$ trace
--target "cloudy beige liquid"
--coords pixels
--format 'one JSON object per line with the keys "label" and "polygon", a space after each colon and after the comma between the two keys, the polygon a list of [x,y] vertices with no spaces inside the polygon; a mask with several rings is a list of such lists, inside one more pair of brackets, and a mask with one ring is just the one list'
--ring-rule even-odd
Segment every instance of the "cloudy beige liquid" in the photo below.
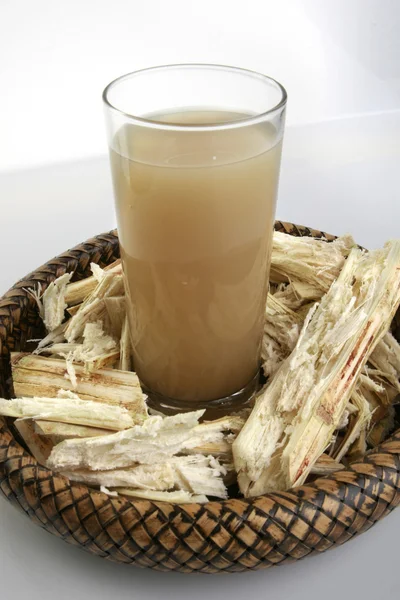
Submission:
{"label": "cloudy beige liquid", "polygon": [[[135,369],[144,384],[152,391],[172,399],[190,402],[213,400],[225,397],[240,390],[252,380],[258,371],[267,289],[267,284],[281,149],[281,145],[270,125],[260,124],[248,127],[214,130],[161,130],[129,125],[119,129],[112,143],[111,159],[123,264],[129,299],[129,312],[134,351]],[[212,124],[243,119],[246,115],[221,111],[199,111],[157,115],[156,120],[184,124]]]}

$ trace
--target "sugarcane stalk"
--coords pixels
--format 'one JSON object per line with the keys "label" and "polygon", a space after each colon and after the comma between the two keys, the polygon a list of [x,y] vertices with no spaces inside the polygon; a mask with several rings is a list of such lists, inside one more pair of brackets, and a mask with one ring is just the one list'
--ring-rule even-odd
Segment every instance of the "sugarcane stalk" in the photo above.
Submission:
{"label": "sugarcane stalk", "polygon": [[228,459],[234,437],[243,425],[243,419],[231,416],[224,417],[220,419],[199,424],[199,420],[205,412],[201,410],[167,417],[151,416],[142,425],[138,425],[127,431],[109,435],[94,437],[90,439],[69,439],[55,447],[49,460],[49,464],[55,469],[76,469],[89,468],[93,470],[103,470],[128,467],[136,463],[144,464],[161,462],[177,454],[214,454],[213,449],[219,454],[226,454]]}
{"label": "sugarcane stalk", "polygon": [[328,244],[326,240],[320,240],[310,237],[297,237],[278,232],[274,232],[272,251],[270,280],[279,282],[290,281],[300,296],[306,299],[318,299],[327,291],[342,269],[345,259],[356,244],[350,235],[343,236]]}
{"label": "sugarcane stalk", "polygon": [[107,435],[114,432],[108,429],[92,427],[81,425],[74,425],[66,423],[47,421],[36,419],[33,422],[35,432],[42,436],[52,436],[56,437],[61,441],[66,439],[85,438]]}
{"label": "sugarcane stalk", "polygon": [[12,353],[11,358],[12,375],[15,395],[29,397],[41,396],[56,397],[59,390],[64,389],[76,392],[82,400],[86,400],[120,406],[129,410],[136,422],[142,421],[147,415],[147,406],[136,374],[132,372],[119,371],[115,369],[101,369],[92,374],[86,373],[83,366],[75,365],[75,369],[77,380],[77,386],[75,391],[71,382],[66,377],[67,369],[64,360],[22,353]]}
{"label": "sugarcane stalk", "polygon": [[215,458],[201,455],[185,456],[172,457],[168,461],[149,465],[135,465],[128,469],[124,469],[101,471],[94,471],[86,469],[68,470],[60,470],[61,474],[73,481],[83,482],[89,485],[102,485],[112,489],[125,488],[135,488],[161,491],[182,490],[190,493],[223,498],[227,498],[227,491],[222,477],[226,472],[225,468],[219,464]]}
{"label": "sugarcane stalk", "polygon": [[400,345],[391,333],[387,332],[370,356],[370,362],[381,372],[397,393],[400,393],[400,384],[399,380],[400,374]]}
{"label": "sugarcane stalk", "polygon": [[132,417],[125,408],[83,400],[77,397],[62,397],[52,398],[40,397],[22,398],[8,400],[0,398],[0,415],[19,419],[26,417],[59,422],[96,427],[118,431],[130,428],[135,424]]}
{"label": "sugarcane stalk", "polygon": [[[98,284],[98,278],[93,275],[82,280],[71,283],[67,286],[65,297],[65,301],[70,307],[81,303],[91,294]],[[122,272],[121,260],[119,259],[103,269],[105,273],[110,272],[116,274],[121,274]]]}
{"label": "sugarcane stalk", "polygon": [[329,444],[345,410],[362,368],[379,341],[388,330],[394,314],[400,302],[400,242],[390,242],[381,250],[365,254],[356,248],[352,250],[338,278],[313,312],[309,313],[294,351],[284,362],[258,399],[251,415],[232,446],[241,491],[247,496],[259,495],[271,490],[283,490],[304,482],[315,462]]}
{"label": "sugarcane stalk", "polygon": [[104,301],[110,325],[110,333],[116,340],[120,340],[123,330],[123,326],[126,319],[126,301],[125,296],[116,296],[108,297],[104,298]]}
{"label": "sugarcane stalk", "polygon": [[[49,460],[49,465],[55,470],[89,468],[93,470],[103,470],[128,467],[136,463],[145,464],[160,462],[178,453],[188,446],[193,446],[197,440],[193,433],[194,428],[205,411],[203,410],[166,417],[150,416],[141,425],[137,425],[124,432],[94,438],[65,440],[54,448]],[[195,442],[190,444],[191,440]]]}
{"label": "sugarcane stalk", "polygon": [[65,317],[65,309],[67,308],[67,304],[65,300],[66,288],[71,278],[72,274],[70,273],[66,273],[50,283],[43,294],[41,300],[43,307],[43,321],[48,332],[51,332],[57,329],[62,323]]}
{"label": "sugarcane stalk", "polygon": [[68,314],[72,317],[73,316],[79,311],[81,307],[81,303],[79,304],[78,304],[71,306],[66,309]]}
{"label": "sugarcane stalk", "polygon": [[368,429],[372,414],[370,408],[369,404],[365,396],[362,392],[362,389],[359,388],[354,390],[351,397],[352,404],[357,408],[356,412],[350,415],[348,424],[345,435],[343,439],[333,454],[333,458],[340,463],[347,454],[354,443]]}

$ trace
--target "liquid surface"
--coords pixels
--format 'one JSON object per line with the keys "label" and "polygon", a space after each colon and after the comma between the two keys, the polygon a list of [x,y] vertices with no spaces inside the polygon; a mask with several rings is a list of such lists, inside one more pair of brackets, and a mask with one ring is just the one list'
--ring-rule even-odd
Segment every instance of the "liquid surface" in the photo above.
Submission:
{"label": "liquid surface", "polygon": [[[265,123],[248,127],[203,131],[182,131],[151,129],[129,125],[119,129],[112,143],[111,158],[121,249],[129,303],[129,313],[134,352],[135,371],[149,389],[168,398],[190,402],[210,400],[226,397],[246,386],[258,370],[265,306],[281,147],[274,131]],[[153,117],[158,121],[188,124],[218,123],[243,119],[246,115],[221,111],[184,111]]]}

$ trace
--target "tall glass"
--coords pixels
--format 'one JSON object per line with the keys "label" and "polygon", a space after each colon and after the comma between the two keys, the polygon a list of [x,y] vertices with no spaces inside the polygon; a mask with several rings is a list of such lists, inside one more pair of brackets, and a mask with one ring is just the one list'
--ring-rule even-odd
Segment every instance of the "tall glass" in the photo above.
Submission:
{"label": "tall glass", "polygon": [[172,65],[143,70],[123,76],[109,84],[103,94],[109,138],[110,156],[122,259],[126,287],[135,370],[153,402],[161,408],[175,410],[239,405],[254,392],[258,379],[276,198],[278,184],[287,92],[274,80],[258,73],[236,68],[211,65]]}

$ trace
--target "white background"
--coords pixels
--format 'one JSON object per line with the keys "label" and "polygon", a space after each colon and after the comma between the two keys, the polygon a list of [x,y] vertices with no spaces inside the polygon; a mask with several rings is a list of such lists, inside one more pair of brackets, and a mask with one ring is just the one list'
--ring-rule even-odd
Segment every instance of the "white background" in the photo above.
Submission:
{"label": "white background", "polygon": [[400,88],[400,16],[398,0],[173,0],[68,0],[1,0],[0,35],[0,168],[5,169],[102,154],[106,149],[102,118],[101,91],[114,77],[139,68],[175,62],[210,62],[240,66],[264,72],[278,79],[286,86],[289,96],[288,124],[308,123],[342,115],[399,108]]}
{"label": "white background", "polygon": [[[115,225],[101,102],[102,88],[116,76],[142,67],[175,62],[210,62],[231,64],[265,72],[281,81],[290,93],[278,209],[278,217],[310,225],[335,233],[352,232],[360,243],[373,248],[389,237],[399,237],[400,208],[398,189],[400,166],[400,3],[396,0],[249,0],[242,2],[223,0],[141,0],[79,0],[59,1],[41,0],[0,0],[0,294],[17,279],[64,249]],[[247,596],[285,600],[291,597],[336,599],[338,594],[370,600],[380,597],[390,600],[398,597],[398,550],[400,509],[365,535],[331,553],[272,571],[220,577],[189,577],[176,574],[165,575],[104,563],[41,531],[4,502],[0,502],[0,597],[39,600],[80,598],[201,599],[235,599]]]}

